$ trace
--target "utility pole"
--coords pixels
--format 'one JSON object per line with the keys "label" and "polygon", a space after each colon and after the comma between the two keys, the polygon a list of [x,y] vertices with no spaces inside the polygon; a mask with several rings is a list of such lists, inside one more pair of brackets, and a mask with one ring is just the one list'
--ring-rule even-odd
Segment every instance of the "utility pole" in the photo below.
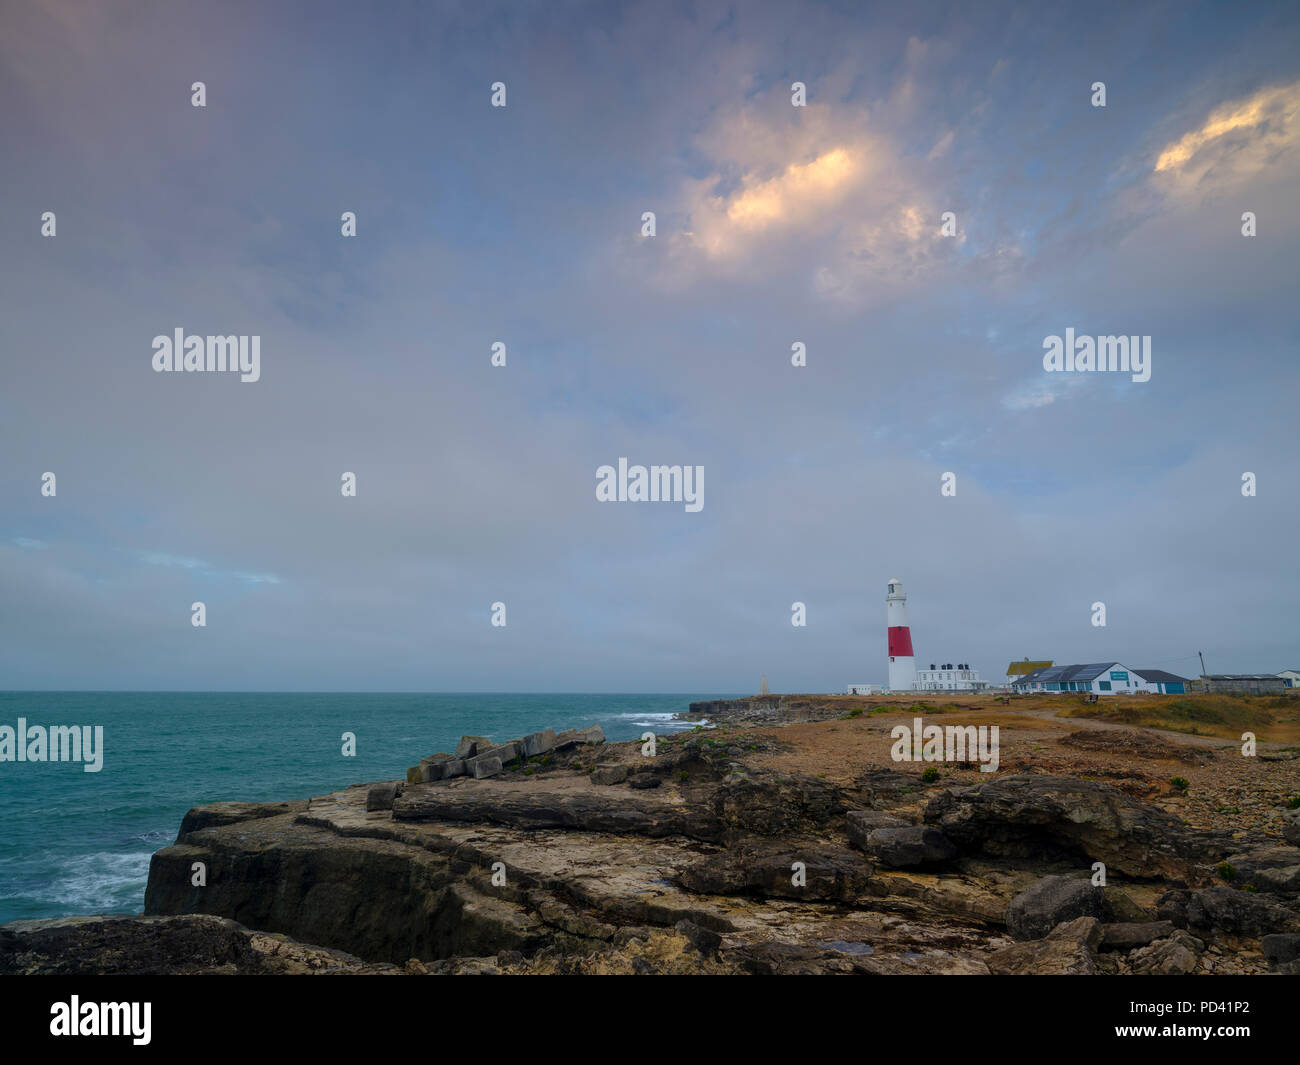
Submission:
{"label": "utility pole", "polygon": [[1203,686],[1207,693],[1210,689],[1210,684],[1204,661],[1202,652],[1198,651],[1198,656],[1201,660]]}

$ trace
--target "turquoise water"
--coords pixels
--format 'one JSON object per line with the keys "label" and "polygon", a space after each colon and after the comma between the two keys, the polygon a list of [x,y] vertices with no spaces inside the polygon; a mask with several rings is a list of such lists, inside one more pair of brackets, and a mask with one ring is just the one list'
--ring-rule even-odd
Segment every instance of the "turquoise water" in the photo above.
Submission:
{"label": "turquoise water", "polygon": [[[557,729],[600,724],[609,740],[633,739],[649,729],[661,735],[693,726],[673,718],[695,700],[727,697],[718,695],[237,693],[0,693],[0,725],[76,725],[104,726],[103,770],[87,774],[80,763],[0,763],[0,923],[18,919],[141,910],[151,853],[173,842],[184,812],[201,802],[303,799],[361,781],[399,778],[424,755],[451,750],[462,733],[479,734],[503,740],[548,727]],[[356,733],[356,756],[342,756],[342,733]]]}

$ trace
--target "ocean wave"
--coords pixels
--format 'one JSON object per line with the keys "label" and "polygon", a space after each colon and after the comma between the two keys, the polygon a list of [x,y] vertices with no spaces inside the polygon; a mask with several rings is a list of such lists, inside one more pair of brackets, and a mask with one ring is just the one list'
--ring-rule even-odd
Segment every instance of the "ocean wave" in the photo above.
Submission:
{"label": "ocean wave", "polygon": [[90,914],[109,911],[119,911],[129,902],[136,910],[142,907],[152,851],[127,852],[111,852],[90,853],[64,859],[52,878],[53,882],[45,894],[50,900],[70,908],[71,912]]}
{"label": "ocean wave", "polygon": [[644,718],[660,720],[672,720],[677,716],[674,712],[662,713],[640,711],[638,712],[631,712],[612,715],[615,719],[625,719]]}

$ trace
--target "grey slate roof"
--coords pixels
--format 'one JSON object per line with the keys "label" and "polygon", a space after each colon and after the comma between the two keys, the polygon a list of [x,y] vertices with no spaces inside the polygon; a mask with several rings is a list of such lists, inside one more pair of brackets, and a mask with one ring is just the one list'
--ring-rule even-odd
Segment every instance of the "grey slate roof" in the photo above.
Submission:
{"label": "grey slate roof", "polygon": [[1188,683],[1188,679],[1165,671],[1152,669],[1136,669],[1132,671],[1147,682],[1158,683]]}

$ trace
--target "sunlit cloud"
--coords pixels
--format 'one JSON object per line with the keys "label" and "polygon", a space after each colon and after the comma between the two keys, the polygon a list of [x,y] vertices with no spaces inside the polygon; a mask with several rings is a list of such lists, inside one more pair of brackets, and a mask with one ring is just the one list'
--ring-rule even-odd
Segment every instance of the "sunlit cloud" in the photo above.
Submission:
{"label": "sunlit cloud", "polygon": [[1300,80],[1286,85],[1265,88],[1249,96],[1227,102],[1214,109],[1199,126],[1164,147],[1158,154],[1152,174],[1158,183],[1176,195],[1215,192],[1253,177],[1278,163],[1283,155],[1290,153],[1300,139]]}

